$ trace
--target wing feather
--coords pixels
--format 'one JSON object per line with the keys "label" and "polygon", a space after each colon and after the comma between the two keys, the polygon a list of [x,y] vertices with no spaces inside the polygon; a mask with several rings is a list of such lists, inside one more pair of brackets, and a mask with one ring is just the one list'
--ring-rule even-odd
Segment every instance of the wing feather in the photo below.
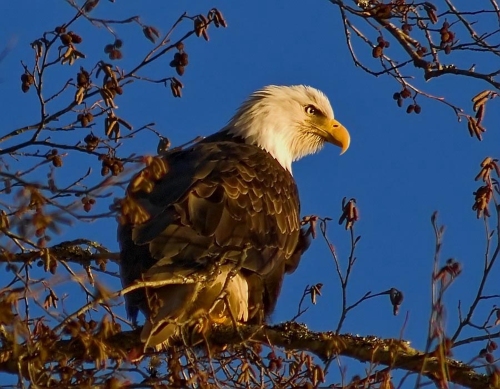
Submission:
{"label": "wing feather", "polygon": [[[201,142],[185,150],[168,153],[163,157],[168,167],[167,173],[156,182],[151,192],[128,192],[151,216],[146,222],[138,225],[120,227],[119,237],[122,247],[122,281],[126,285],[147,275],[156,279],[168,278],[170,273],[190,271],[208,272],[211,265],[229,263],[242,265],[237,281],[233,285],[233,292],[247,296],[246,311],[234,295],[228,301],[242,318],[259,322],[274,309],[285,270],[294,270],[299,256],[296,251],[300,228],[298,192],[293,178],[274,158],[258,147],[235,142]],[[178,298],[163,308],[163,315],[180,317],[181,304],[202,304],[201,298],[193,297],[194,289],[186,287],[182,290],[183,298]],[[148,316],[155,316],[145,302],[145,291],[140,291],[127,297],[128,312],[133,315],[139,307]],[[176,292],[171,286],[156,290],[161,301]],[[143,292],[143,300],[138,298]]]}

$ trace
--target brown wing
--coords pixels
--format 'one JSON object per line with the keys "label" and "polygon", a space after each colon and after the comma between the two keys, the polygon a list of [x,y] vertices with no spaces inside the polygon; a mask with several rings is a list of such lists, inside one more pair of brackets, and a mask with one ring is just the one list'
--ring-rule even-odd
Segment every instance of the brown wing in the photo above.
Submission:
{"label": "brown wing", "polygon": [[[119,227],[119,239],[121,246],[121,272],[124,285],[128,285],[145,274],[147,279],[162,279],[170,271],[204,271],[210,263],[237,263],[241,265],[240,274],[247,280],[249,291],[250,320],[260,321],[274,309],[285,271],[295,269],[298,259],[294,254],[299,240],[299,203],[296,185],[292,177],[275,159],[258,147],[234,142],[201,142],[188,149],[170,153],[164,156],[167,168],[166,174],[156,181],[153,189],[148,194],[145,190],[129,194],[149,213],[149,219],[143,223],[134,225],[126,224]],[[149,311],[143,290],[127,296],[128,314],[135,319],[139,307],[147,316]]]}

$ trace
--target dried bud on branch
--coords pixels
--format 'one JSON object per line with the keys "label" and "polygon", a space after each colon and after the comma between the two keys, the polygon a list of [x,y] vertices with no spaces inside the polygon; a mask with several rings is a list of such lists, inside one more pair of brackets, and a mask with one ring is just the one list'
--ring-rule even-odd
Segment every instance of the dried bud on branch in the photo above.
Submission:
{"label": "dried bud on branch", "polygon": [[208,15],[209,17],[209,19],[213,20],[215,27],[218,28],[221,26],[225,28],[227,27],[227,24],[221,12],[215,8],[211,9]]}
{"label": "dried bud on branch", "polygon": [[478,140],[482,141],[482,133],[486,131],[486,130],[476,119],[471,117],[472,116],[467,116],[468,127],[469,133],[471,137],[476,136]]}
{"label": "dried bud on branch", "polygon": [[24,93],[26,93],[29,89],[31,85],[33,85],[35,80],[34,79],[33,75],[31,74],[27,71],[21,75],[21,80],[22,84],[21,88]]}
{"label": "dried bud on branch", "polygon": [[352,197],[346,204],[346,197],[342,201],[342,214],[339,220],[339,225],[346,221],[345,229],[347,230],[352,228],[354,224],[359,218],[358,210],[356,206],[356,200]]}
{"label": "dried bud on branch", "polygon": [[474,204],[471,209],[477,212],[477,219],[484,215],[485,217],[489,217],[490,215],[488,207],[493,195],[493,190],[491,185],[487,185],[479,187],[477,191],[473,192],[475,196]]}
{"label": "dried bud on branch", "polygon": [[174,97],[179,97],[179,99],[182,95],[182,91],[183,85],[179,80],[174,77],[171,78],[170,86],[172,93]]}
{"label": "dried bud on branch", "polygon": [[95,203],[95,199],[86,196],[82,198],[81,201],[83,205],[84,210],[88,213],[92,208],[92,207]]}
{"label": "dried bud on branch", "polygon": [[62,165],[62,160],[61,155],[58,154],[58,150],[56,149],[52,149],[48,154],[47,152],[46,159],[49,161],[51,161],[54,167],[61,167]]}
{"label": "dried bud on branch", "polygon": [[67,48],[67,49],[63,55],[62,54],[60,58],[61,60],[61,64],[69,63],[67,64],[72,65],[73,65],[77,58],[85,58],[86,56],[81,52],[75,49],[75,47],[70,43]]}
{"label": "dried bud on branch", "polygon": [[96,150],[95,149],[98,147],[100,139],[97,137],[92,133],[89,133],[84,139],[85,144],[86,142],[86,149],[90,151]]}
{"label": "dried bud on branch", "polygon": [[317,296],[321,296],[321,290],[323,286],[323,284],[322,283],[318,283],[310,287],[309,291],[311,298],[311,303],[315,305],[316,304]]}
{"label": "dried bud on branch", "polygon": [[436,24],[438,22],[438,18],[436,14],[437,8],[432,3],[428,2],[424,2],[423,5],[426,12],[432,24]]}
{"label": "dried bud on branch", "polygon": [[104,176],[110,173],[111,172],[113,176],[117,176],[119,174],[124,171],[123,163],[118,159],[112,156],[108,155],[101,155],[98,159],[102,161],[101,175]]}
{"label": "dried bud on branch", "polygon": [[99,1],[100,0],[87,0],[87,1],[84,6],[84,11],[88,13],[90,12],[98,5]]}
{"label": "dried bud on branch", "polygon": [[491,184],[492,182],[491,176],[491,172],[495,171],[498,178],[499,176],[500,178],[500,168],[498,164],[498,159],[494,159],[490,157],[486,157],[481,163],[481,169],[477,176],[475,177],[475,181],[478,181],[480,179],[485,182]]}
{"label": "dried bud on branch", "polygon": [[170,140],[166,137],[160,136],[157,147],[157,152],[160,156],[161,155],[168,151],[171,145],[171,144]]}
{"label": "dried bud on branch", "polygon": [[395,288],[391,288],[389,291],[390,300],[392,305],[393,305],[393,314],[394,316],[398,315],[399,311],[399,308],[402,303],[404,299],[404,296],[402,292]]}
{"label": "dried bud on branch", "polygon": [[108,138],[112,139],[116,142],[121,135],[120,132],[120,124],[124,126],[129,130],[132,130],[132,126],[127,122],[123,119],[116,116],[113,111],[109,111],[107,117],[105,120],[105,133]]}
{"label": "dried bud on branch", "polygon": [[143,33],[145,37],[153,43],[155,43],[157,39],[158,37],[159,39],[160,34],[159,30],[152,26],[144,26],[143,29]]}
{"label": "dried bud on branch", "polygon": [[462,269],[460,263],[456,261],[452,258],[447,260],[446,265],[441,268],[433,277],[434,280],[440,280],[443,284],[447,286],[452,281],[460,274]]}
{"label": "dried bud on branch", "polygon": [[473,109],[476,114],[475,116],[477,125],[480,125],[483,119],[485,114],[486,104],[489,100],[494,98],[498,96],[496,92],[489,90],[485,90],[475,95],[472,99],[473,105]]}

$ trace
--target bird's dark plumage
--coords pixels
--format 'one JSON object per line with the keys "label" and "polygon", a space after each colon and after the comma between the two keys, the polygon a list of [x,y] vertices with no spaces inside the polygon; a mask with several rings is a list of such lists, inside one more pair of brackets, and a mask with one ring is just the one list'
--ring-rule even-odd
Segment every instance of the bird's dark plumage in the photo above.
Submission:
{"label": "bird's dark plumage", "polygon": [[[289,167],[291,161],[318,149],[325,140],[347,149],[349,139],[347,131],[335,121],[326,96],[310,87],[271,87],[258,92],[245,103],[227,128],[185,149],[168,151],[131,180],[123,205],[118,237],[121,248],[121,276],[124,287],[138,280],[155,281],[204,276],[204,281],[184,283],[138,289],[125,295],[129,317],[135,320],[140,309],[147,318],[141,337],[147,346],[157,346],[180,334],[180,328],[210,321],[229,324],[235,321],[261,323],[274,309],[285,274],[295,271],[302,254],[309,244],[308,237],[300,228],[300,208],[297,188]],[[291,110],[290,134],[284,132],[276,138],[272,139],[273,115],[284,110]],[[311,109],[310,101],[318,105],[318,109]],[[278,126],[276,133],[287,130]],[[280,117],[280,123],[289,124]]]}

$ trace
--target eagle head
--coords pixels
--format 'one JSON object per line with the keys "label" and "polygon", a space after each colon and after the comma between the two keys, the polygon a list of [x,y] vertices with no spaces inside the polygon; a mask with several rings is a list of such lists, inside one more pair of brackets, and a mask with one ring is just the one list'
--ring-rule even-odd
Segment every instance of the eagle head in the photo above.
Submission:
{"label": "eagle head", "polygon": [[230,134],[241,137],[249,144],[255,144],[267,151],[286,169],[291,172],[291,163],[305,156],[319,151],[323,146],[325,142],[331,143],[341,148],[341,153],[345,152],[350,144],[350,136],[345,127],[335,120],[333,110],[329,101],[325,94],[318,90],[309,86],[300,85],[290,86],[279,86],[271,85],[255,92],[243,103],[222,131],[226,131]]}

